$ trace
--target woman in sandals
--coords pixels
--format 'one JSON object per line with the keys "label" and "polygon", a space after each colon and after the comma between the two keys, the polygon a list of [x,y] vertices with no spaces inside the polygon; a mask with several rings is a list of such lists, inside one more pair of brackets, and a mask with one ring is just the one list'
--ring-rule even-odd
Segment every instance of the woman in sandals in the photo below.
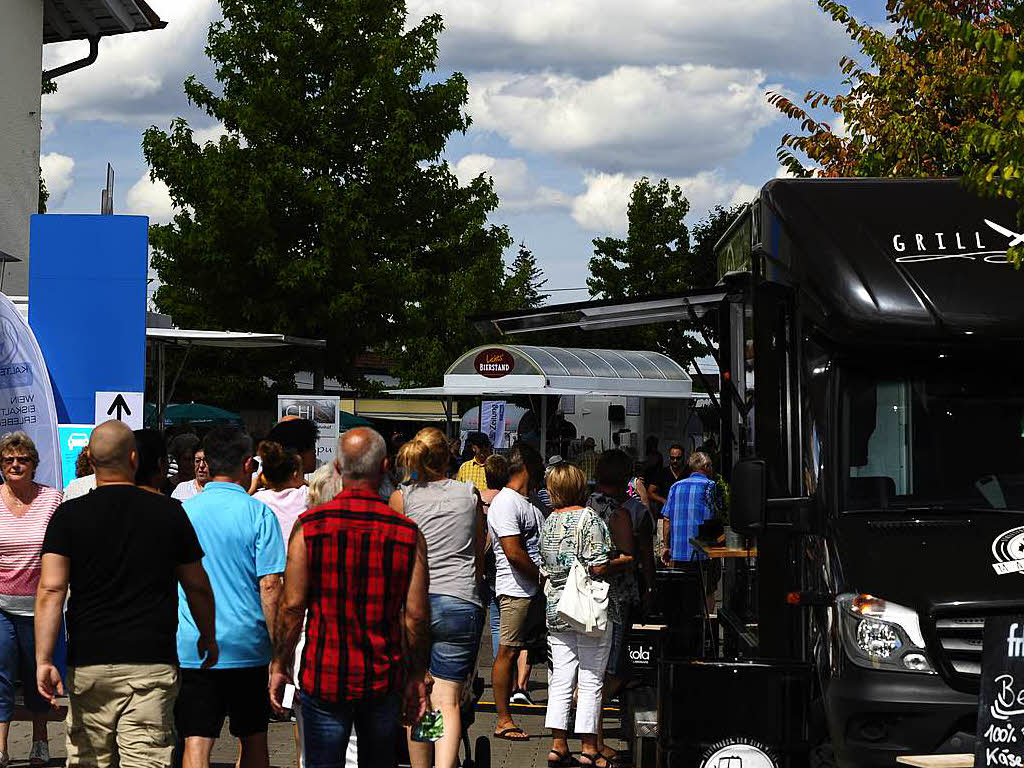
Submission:
{"label": "woman in sandals", "polygon": [[[608,622],[606,630],[597,635],[587,635],[576,631],[556,614],[571,567],[577,558],[597,577],[606,577],[610,550],[610,535],[606,524],[591,510],[583,506],[587,493],[586,477],[579,468],[564,462],[552,468],[547,476],[547,487],[554,510],[544,523],[540,536],[540,550],[543,571],[546,576],[545,595],[547,600],[546,617],[551,664],[548,686],[548,701],[545,725],[552,733],[552,746],[546,762],[552,768],[577,765],[607,768],[611,763],[598,752],[597,735],[601,712],[603,681],[611,644],[612,616]],[[574,687],[578,688],[576,706],[575,731],[582,743],[581,753],[575,757],[570,753],[567,738]]]}
{"label": "woman in sandals", "polygon": [[483,626],[484,610],[480,592],[484,551],[484,519],[479,495],[472,484],[447,478],[450,453],[446,438],[437,428],[429,427],[421,430],[399,450],[397,461],[404,478],[402,485],[390,497],[390,506],[413,520],[423,534],[427,547],[432,634],[430,672],[434,682],[429,702],[443,713],[444,735],[435,744],[413,741],[409,735],[409,754],[413,768],[453,768],[457,765],[461,733],[460,706],[465,681],[473,674]]}

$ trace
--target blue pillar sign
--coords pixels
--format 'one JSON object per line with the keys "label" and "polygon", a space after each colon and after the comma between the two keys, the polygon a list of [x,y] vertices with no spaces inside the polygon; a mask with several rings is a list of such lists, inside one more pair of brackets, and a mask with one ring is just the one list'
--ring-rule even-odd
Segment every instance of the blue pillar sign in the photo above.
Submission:
{"label": "blue pillar sign", "polygon": [[93,423],[97,392],[134,393],[144,392],[148,218],[137,216],[43,214],[31,217],[29,321],[44,353],[53,388],[60,423]]}

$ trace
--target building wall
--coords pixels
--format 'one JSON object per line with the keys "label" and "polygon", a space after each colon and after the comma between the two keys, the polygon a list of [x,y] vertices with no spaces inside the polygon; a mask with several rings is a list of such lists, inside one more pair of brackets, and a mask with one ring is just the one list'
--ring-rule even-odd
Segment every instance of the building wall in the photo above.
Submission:
{"label": "building wall", "polygon": [[38,210],[43,4],[40,0],[3,0],[0,15],[0,250],[22,259],[21,263],[7,264],[2,288],[7,295],[26,295],[28,288],[28,262],[29,216]]}

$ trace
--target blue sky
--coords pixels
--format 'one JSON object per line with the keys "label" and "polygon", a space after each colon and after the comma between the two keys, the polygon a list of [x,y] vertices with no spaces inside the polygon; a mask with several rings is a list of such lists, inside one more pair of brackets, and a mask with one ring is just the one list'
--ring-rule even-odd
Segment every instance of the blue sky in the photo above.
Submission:
{"label": "blue sky", "polygon": [[[430,12],[441,12],[448,28],[441,39],[440,75],[459,70],[469,78],[471,130],[450,140],[446,157],[463,181],[483,171],[493,177],[503,204],[492,218],[534,251],[553,289],[584,287],[592,238],[623,233],[629,189],[639,176],[666,177],[682,185],[691,201],[693,223],[715,204],[745,201],[779,171],[775,154],[780,135],[793,127],[766,104],[765,91],[779,87],[797,96],[809,88],[837,88],[837,60],[850,50],[843,33],[808,0],[407,0],[411,22]],[[153,123],[165,129],[174,116],[187,117],[200,139],[219,135],[219,127],[184,101],[181,84],[190,72],[212,84],[211,67],[203,52],[208,24],[219,14],[216,0],[148,0],[168,25],[166,30],[103,40],[97,64],[59,79],[59,93],[43,98],[42,167],[52,193],[51,212],[97,212],[107,161],[116,169],[115,212],[147,214],[155,221],[166,221],[172,213],[165,189],[150,182],[140,148],[141,131]],[[82,43],[45,46],[45,67],[85,55]],[[861,0],[850,5],[858,17],[879,23],[883,0]],[[586,299],[586,291],[557,291],[551,301]]]}

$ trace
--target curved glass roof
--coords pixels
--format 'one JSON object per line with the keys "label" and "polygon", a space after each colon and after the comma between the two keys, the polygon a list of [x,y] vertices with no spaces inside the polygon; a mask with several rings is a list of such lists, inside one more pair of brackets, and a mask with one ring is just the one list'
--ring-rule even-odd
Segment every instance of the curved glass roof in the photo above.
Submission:
{"label": "curved glass roof", "polygon": [[475,361],[478,355],[485,350],[503,350],[511,354],[514,361],[511,375],[540,375],[549,378],[575,377],[611,379],[644,379],[664,381],[690,381],[689,377],[682,366],[663,354],[647,351],[638,351],[529,346],[525,345],[491,345],[471,350],[462,356],[447,370],[446,375],[476,375]]}

